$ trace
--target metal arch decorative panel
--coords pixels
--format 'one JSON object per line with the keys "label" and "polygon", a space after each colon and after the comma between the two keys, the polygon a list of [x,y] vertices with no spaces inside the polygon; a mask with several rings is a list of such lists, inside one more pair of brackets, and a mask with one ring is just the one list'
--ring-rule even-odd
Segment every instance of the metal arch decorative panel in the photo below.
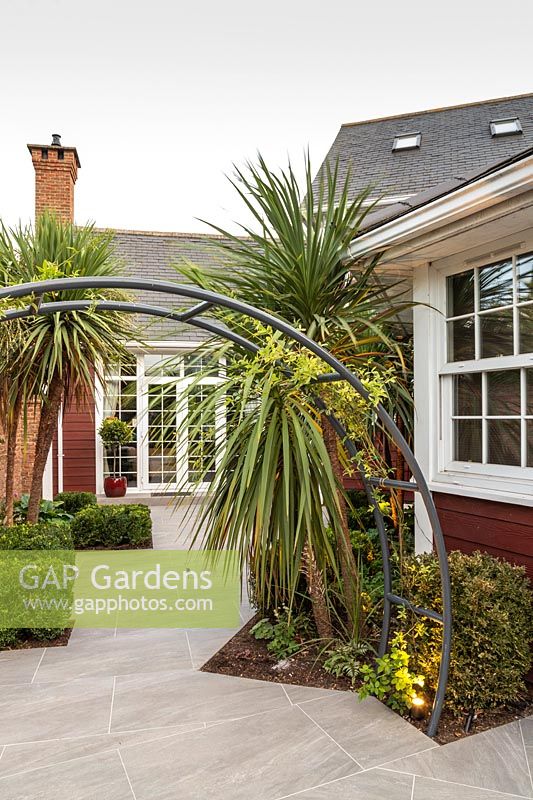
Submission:
{"label": "metal arch decorative panel", "polygon": [[[382,656],[388,649],[392,606],[397,605],[409,608],[415,613],[438,621],[444,626],[438,683],[428,729],[429,737],[436,734],[444,702],[451,654],[452,626],[451,590],[445,542],[436,509],[426,481],[413,453],[404,437],[387,411],[379,404],[374,411],[401,452],[413,475],[414,483],[377,478],[361,474],[362,481],[373,508],[383,557],[384,581],[384,610],[379,652]],[[194,286],[162,281],[144,281],[135,279],[105,277],[57,279],[24,284],[0,289],[0,300],[30,297],[34,300],[29,306],[5,311],[0,318],[0,322],[18,318],[88,309],[116,311],[162,317],[194,326],[231,341],[248,350],[256,352],[257,346],[242,336],[211,321],[202,319],[197,316],[215,307],[225,308],[259,321],[282,333],[320,358],[333,371],[319,377],[318,382],[342,380],[350,384],[366,401],[368,394],[359,378],[334,357],[329,351],[283,320],[255,307],[232,298]],[[431,525],[440,569],[442,612],[415,607],[405,598],[392,594],[389,546],[383,517],[371,488],[380,485],[391,487],[408,488],[419,493],[424,503]],[[47,293],[103,288],[143,290],[197,300],[199,304],[183,312],[173,312],[163,308],[137,302],[64,300],[46,303],[42,299]],[[355,443],[346,438],[346,433],[337,419],[330,418],[351,456],[357,453]]]}

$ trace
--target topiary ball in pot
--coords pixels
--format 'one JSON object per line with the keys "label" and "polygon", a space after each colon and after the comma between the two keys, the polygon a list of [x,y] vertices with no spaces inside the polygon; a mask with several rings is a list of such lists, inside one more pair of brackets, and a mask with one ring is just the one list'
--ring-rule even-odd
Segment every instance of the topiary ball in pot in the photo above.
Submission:
{"label": "topiary ball in pot", "polygon": [[127,488],[127,478],[117,473],[117,457],[120,451],[120,447],[131,442],[133,438],[133,431],[132,426],[128,423],[115,417],[107,417],[102,423],[98,431],[103,444],[106,449],[111,452],[112,460],[112,474],[104,479],[104,490],[107,497],[122,497],[126,494]]}

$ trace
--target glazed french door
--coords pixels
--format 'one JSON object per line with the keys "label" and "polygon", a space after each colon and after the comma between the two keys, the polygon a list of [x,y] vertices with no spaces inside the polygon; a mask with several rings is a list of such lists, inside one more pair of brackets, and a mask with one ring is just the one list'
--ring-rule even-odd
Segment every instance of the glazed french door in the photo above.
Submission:
{"label": "glazed french door", "polygon": [[[135,438],[129,445],[122,447],[117,457],[117,469],[128,478],[128,485],[140,491],[153,492],[191,491],[211,482],[214,476],[213,454],[216,436],[224,436],[224,410],[206,411],[201,425],[189,430],[187,423],[188,413],[198,406],[220,381],[218,363],[186,396],[183,391],[206,365],[203,356],[183,351],[174,355],[156,353],[132,355],[129,362],[112,370],[106,379],[103,389],[103,400],[99,415],[100,420],[107,416],[116,416],[132,424]],[[100,484],[112,468],[108,454],[100,450]]]}
{"label": "glazed french door", "polygon": [[143,489],[155,492],[169,492],[179,488],[186,491],[197,486],[198,478],[203,477],[203,483],[209,483],[214,477],[213,457],[215,437],[220,430],[220,414],[205,412],[200,428],[196,427],[194,432],[188,428],[186,421],[193,406],[202,402],[218,381],[217,376],[207,377],[190,392],[184,401],[184,390],[190,383],[197,369],[187,354],[169,360],[159,356],[144,356],[143,378],[139,400],[142,411],[140,418],[140,436],[141,484]]}
{"label": "glazed french door", "polygon": [[155,383],[149,382],[147,386],[147,432],[144,442],[147,484],[148,488],[162,490],[166,487],[174,487],[181,483],[183,476],[183,455],[180,450],[180,444],[178,436],[179,424],[179,415],[177,409],[179,397],[176,383]]}

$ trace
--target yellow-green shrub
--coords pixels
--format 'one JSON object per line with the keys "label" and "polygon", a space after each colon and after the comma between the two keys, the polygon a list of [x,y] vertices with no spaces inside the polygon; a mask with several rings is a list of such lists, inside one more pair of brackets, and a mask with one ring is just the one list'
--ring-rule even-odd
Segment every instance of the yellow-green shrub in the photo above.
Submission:
{"label": "yellow-green shrub", "polygon": [[[523,568],[480,552],[469,555],[455,551],[449,554],[449,562],[452,593],[453,635],[452,655],[446,701],[448,707],[458,714],[471,709],[487,709],[518,698],[524,689],[524,678],[531,664],[530,643],[533,637],[532,596],[529,581]],[[404,595],[416,606],[442,610],[438,561],[433,553],[406,559],[404,566]],[[412,654],[412,668],[426,676],[426,686],[436,689],[443,628],[437,623],[417,617],[409,635],[409,649]]]}

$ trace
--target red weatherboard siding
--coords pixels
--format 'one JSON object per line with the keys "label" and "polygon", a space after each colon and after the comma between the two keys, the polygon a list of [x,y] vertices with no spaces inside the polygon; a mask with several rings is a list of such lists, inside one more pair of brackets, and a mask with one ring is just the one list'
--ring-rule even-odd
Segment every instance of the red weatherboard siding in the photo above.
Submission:
{"label": "red weatherboard siding", "polygon": [[96,491],[96,445],[94,411],[94,404],[89,400],[86,404],[70,407],[65,410],[63,417],[63,491]]}
{"label": "red weatherboard siding", "polygon": [[529,576],[533,581],[533,508],[510,504],[476,499],[455,495],[434,492],[433,497],[438,511],[448,550],[459,550],[469,553],[479,549],[517,564],[525,566]]}

